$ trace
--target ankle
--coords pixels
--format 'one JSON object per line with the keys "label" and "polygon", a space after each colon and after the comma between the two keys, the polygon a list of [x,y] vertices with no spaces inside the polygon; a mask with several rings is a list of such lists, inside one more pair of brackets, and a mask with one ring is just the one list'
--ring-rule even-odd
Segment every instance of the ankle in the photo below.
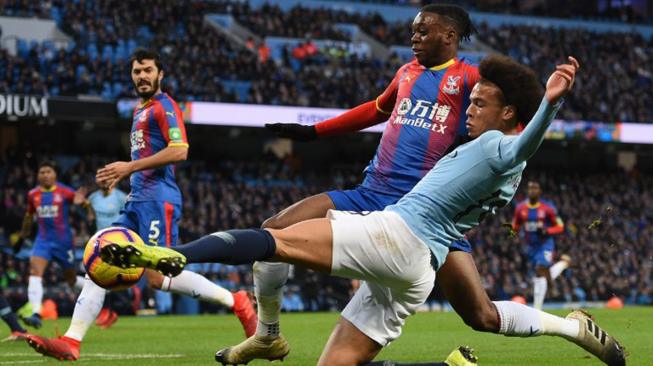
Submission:
{"label": "ankle", "polygon": [[62,340],[67,343],[71,346],[75,348],[80,348],[81,346],[81,340],[77,340],[73,338],[66,336],[62,336],[61,339]]}

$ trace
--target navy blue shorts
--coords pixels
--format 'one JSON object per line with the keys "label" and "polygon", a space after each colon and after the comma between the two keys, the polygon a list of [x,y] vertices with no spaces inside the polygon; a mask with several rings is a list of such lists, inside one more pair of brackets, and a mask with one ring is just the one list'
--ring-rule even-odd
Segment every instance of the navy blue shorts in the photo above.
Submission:
{"label": "navy blue shorts", "polygon": [[178,222],[181,216],[181,206],[164,201],[128,201],[120,217],[111,226],[118,226],[127,228],[137,233],[147,245],[164,246],[168,247],[177,245],[178,233]]}
{"label": "navy blue shorts", "polygon": [[555,249],[554,240],[548,240],[538,245],[528,245],[528,255],[529,259],[533,266],[540,266],[548,268],[553,264],[553,256]]}
{"label": "navy blue shorts", "polygon": [[[385,207],[396,203],[402,196],[387,194],[374,191],[359,186],[352,190],[338,190],[330,191],[326,193],[334,203],[336,210],[343,211],[352,211],[356,212],[371,211],[382,211]],[[467,239],[452,243],[449,249],[451,251],[463,251],[468,253],[472,253],[471,245]]]}

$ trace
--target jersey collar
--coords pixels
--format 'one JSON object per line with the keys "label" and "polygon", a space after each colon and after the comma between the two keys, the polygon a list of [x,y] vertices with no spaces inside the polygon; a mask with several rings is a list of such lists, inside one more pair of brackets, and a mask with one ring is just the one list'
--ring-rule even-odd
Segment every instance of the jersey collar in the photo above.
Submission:
{"label": "jersey collar", "polygon": [[429,68],[429,70],[435,71],[439,71],[448,67],[452,65],[457,61],[455,60],[457,59],[453,58],[448,61],[440,65],[437,65]]}
{"label": "jersey collar", "polygon": [[158,94],[151,97],[151,98],[144,102],[139,103],[138,108],[139,109],[141,109],[147,106],[154,101],[162,98],[167,95],[166,94],[165,92],[162,92]]}
{"label": "jersey collar", "polygon": [[56,190],[56,184],[54,184],[49,188],[45,188],[41,186],[39,186],[41,192],[52,192]]}
{"label": "jersey collar", "polygon": [[528,202],[527,203],[528,208],[535,208],[539,207],[541,202],[539,200],[537,203],[533,204],[530,203],[530,201]]}

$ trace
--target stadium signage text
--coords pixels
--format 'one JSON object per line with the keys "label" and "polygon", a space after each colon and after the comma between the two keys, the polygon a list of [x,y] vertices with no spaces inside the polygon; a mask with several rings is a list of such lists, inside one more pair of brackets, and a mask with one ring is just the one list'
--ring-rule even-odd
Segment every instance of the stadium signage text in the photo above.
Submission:
{"label": "stadium signage text", "polygon": [[[346,111],[345,109],[339,109],[246,104],[200,102],[191,101],[181,104],[185,121],[194,124],[251,127],[264,127],[265,123],[281,121],[288,123],[314,124],[323,120],[334,117]],[[648,144],[653,144],[653,123],[609,123],[599,122],[554,120],[545,135],[546,139]],[[404,124],[431,130],[438,133],[447,133],[444,123],[450,115],[451,106],[422,100],[415,101],[401,100],[397,112],[397,116],[393,123]],[[136,99],[130,100],[118,100],[118,110],[122,110],[121,117],[131,120],[134,108],[138,103]],[[385,124],[378,124],[362,131],[380,133],[384,131]]]}
{"label": "stadium signage text", "polygon": [[6,116],[10,118],[39,117],[43,118],[48,117],[48,100],[46,97],[22,95],[0,94],[0,116]]}

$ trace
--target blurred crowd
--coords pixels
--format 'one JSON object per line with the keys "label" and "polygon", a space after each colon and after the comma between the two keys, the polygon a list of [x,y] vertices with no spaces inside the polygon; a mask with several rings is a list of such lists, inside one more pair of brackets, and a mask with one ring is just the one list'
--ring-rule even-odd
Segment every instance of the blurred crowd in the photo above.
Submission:
{"label": "blurred crowd", "polygon": [[[604,301],[615,295],[632,304],[653,304],[653,180],[650,176],[617,172],[599,175],[565,174],[532,170],[523,180],[534,179],[542,183],[545,198],[555,203],[565,223],[565,233],[556,239],[557,254],[568,253],[573,259],[572,267],[550,285],[547,301]],[[302,168],[296,164],[268,158],[255,161],[186,162],[179,167],[177,177],[184,199],[182,219],[180,223],[180,242],[185,242],[214,231],[235,228],[257,227],[268,217],[304,197],[335,188],[350,188],[359,181],[363,163],[335,166],[321,165],[319,171]],[[488,219],[470,235],[476,261],[485,287],[492,299],[509,299],[516,295],[532,298],[532,268],[525,254],[526,247],[519,236],[512,236],[503,224],[511,222],[513,208],[507,207]],[[15,304],[26,301],[25,285],[28,274],[27,252],[15,259],[10,253],[8,242],[19,229],[25,210],[25,200],[28,190],[35,186],[35,158],[12,155],[0,158],[0,285]],[[351,282],[295,268],[284,303],[284,310],[337,310],[345,304],[354,290]],[[214,264],[200,264],[192,268],[228,289],[250,289],[252,285],[251,267]],[[76,187],[83,185],[92,188],[95,169],[110,160],[59,156],[61,169],[60,180]],[[74,304],[75,294],[59,281],[61,274],[56,265],[51,265],[44,277],[47,297],[58,301],[60,313],[67,314]],[[95,229],[82,210],[73,210],[71,222],[74,230],[74,243],[80,259],[83,246]],[[215,306],[202,304],[200,311],[219,311]],[[524,198],[524,193],[520,191],[513,204]],[[433,301],[444,301],[435,291]],[[121,189],[129,191],[124,182]]]}
{"label": "blurred crowd", "polygon": [[[85,1],[73,2],[54,0],[41,2],[6,1],[0,11],[5,15],[28,15],[54,18],[65,32],[74,38],[74,44],[67,49],[57,49],[53,42],[18,42],[18,56],[11,56],[5,48],[0,51],[0,92],[53,95],[98,95],[107,99],[133,96],[127,58],[138,45],[146,45],[160,51],[164,59],[166,75],[163,88],[177,99],[267,104],[349,108],[376,97],[390,81],[402,61],[394,54],[384,61],[364,56],[343,46],[316,48],[312,40],[326,39],[347,44],[351,36],[336,25],[340,23],[355,24],[385,45],[410,45],[410,22],[388,23],[377,13],[364,14],[324,9],[314,9],[298,6],[285,12],[276,4],[253,8],[245,1],[192,1],[170,2],[161,0],[133,1]],[[478,22],[479,38],[497,51],[507,54],[532,67],[544,78],[568,53],[577,56],[583,66],[573,95],[569,97],[562,117],[572,120],[653,122],[653,39],[645,39],[637,33],[596,33],[581,29],[568,30],[506,25],[496,28]],[[256,45],[250,38],[245,46],[235,44],[204,22],[204,16],[211,13],[230,14],[260,39]],[[273,58],[264,39],[269,36],[282,36],[306,41],[298,46],[288,44],[282,51],[281,57]],[[307,44],[314,53],[307,55]]]}

